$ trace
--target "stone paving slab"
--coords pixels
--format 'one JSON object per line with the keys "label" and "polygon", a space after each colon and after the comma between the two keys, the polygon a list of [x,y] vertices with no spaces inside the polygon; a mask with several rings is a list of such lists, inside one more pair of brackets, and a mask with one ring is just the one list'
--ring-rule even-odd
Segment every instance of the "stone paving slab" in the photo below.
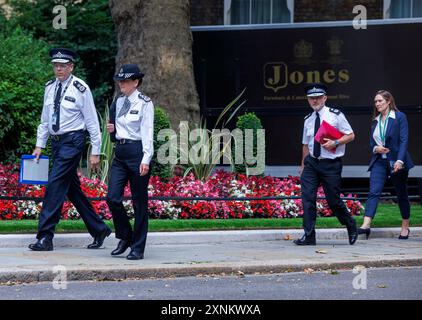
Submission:
{"label": "stone paving slab", "polygon": [[[345,238],[320,239],[328,235],[318,230],[319,238],[316,246],[297,246],[290,240],[272,239],[269,231],[252,233],[248,231],[238,231],[236,240],[243,239],[243,241],[233,241],[234,231],[213,232],[213,238],[209,233],[204,235],[206,242],[201,240],[199,234],[185,233],[183,242],[174,239],[183,236],[157,234],[154,239],[153,232],[149,237],[145,253],[145,259],[137,261],[126,260],[124,255],[113,258],[110,254],[116,244],[111,239],[107,239],[105,247],[97,250],[90,250],[83,247],[61,246],[55,242],[55,250],[50,252],[32,252],[26,246],[0,248],[0,283],[51,281],[58,275],[54,268],[65,268],[68,280],[112,280],[134,278],[173,277],[216,274],[269,273],[299,271],[309,268],[316,270],[327,269],[352,268],[357,265],[363,265],[367,267],[406,266],[422,265],[422,237],[411,236],[408,240],[399,240],[395,237],[372,238],[368,240],[359,239],[355,245],[350,246]],[[60,235],[69,240],[75,240],[74,236]],[[79,235],[84,240],[88,239],[87,235]],[[190,238],[192,243],[184,243]],[[165,241],[159,240],[164,236]],[[291,237],[296,239],[299,235]]]}

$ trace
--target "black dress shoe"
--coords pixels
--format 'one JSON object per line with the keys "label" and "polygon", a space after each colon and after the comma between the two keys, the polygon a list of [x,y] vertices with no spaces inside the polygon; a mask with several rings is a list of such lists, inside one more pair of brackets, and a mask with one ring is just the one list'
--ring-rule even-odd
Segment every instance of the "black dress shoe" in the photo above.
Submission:
{"label": "black dress shoe", "polygon": [[111,255],[119,255],[123,253],[130,247],[131,243],[131,241],[129,240],[120,240],[116,249],[111,252]]}
{"label": "black dress shoe", "polygon": [[38,239],[36,243],[32,244],[29,245],[29,248],[34,251],[52,251],[53,249],[53,243],[51,239],[47,237],[43,237],[40,239]]}
{"label": "black dress shoe", "polygon": [[369,228],[358,228],[358,234],[364,234],[366,235],[366,239],[368,239],[371,232],[371,229]]}
{"label": "black dress shoe", "polygon": [[94,242],[87,246],[88,249],[97,249],[101,247],[102,246],[105,239],[107,237],[112,233],[111,229],[107,228],[106,230],[99,234],[94,237]]}
{"label": "black dress shoe", "polygon": [[400,234],[398,238],[399,239],[403,240],[407,240],[409,238],[410,230],[411,229],[407,229],[408,231],[407,235],[405,236],[404,236]]}
{"label": "black dress shoe", "polygon": [[347,226],[348,236],[349,240],[349,244],[352,245],[357,241],[359,233],[358,234],[358,229],[356,225],[356,221],[354,220],[352,221],[354,222]]}
{"label": "black dress shoe", "polygon": [[302,236],[302,238],[292,241],[297,245],[302,245],[300,246],[309,245],[316,245],[315,231],[311,235],[307,236],[306,235],[306,234]]}
{"label": "black dress shoe", "polygon": [[129,260],[139,260],[144,258],[144,254],[139,251],[135,250],[131,250],[129,254],[126,258]]}

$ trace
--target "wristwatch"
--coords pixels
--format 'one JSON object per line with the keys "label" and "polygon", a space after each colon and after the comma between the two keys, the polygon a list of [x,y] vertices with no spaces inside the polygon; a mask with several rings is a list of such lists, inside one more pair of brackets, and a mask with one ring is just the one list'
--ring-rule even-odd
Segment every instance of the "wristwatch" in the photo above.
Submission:
{"label": "wristwatch", "polygon": [[339,140],[335,140],[334,143],[336,148],[340,143]]}

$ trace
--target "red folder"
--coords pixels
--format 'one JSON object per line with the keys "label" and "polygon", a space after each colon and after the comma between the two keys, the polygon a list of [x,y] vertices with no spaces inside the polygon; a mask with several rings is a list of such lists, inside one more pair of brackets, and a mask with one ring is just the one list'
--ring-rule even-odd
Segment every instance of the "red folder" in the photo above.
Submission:
{"label": "red folder", "polygon": [[[314,138],[314,139],[322,145],[328,142],[323,139],[337,140],[341,138],[344,134],[341,132],[336,128],[332,126],[328,123],[326,121],[322,121],[322,122]],[[330,150],[332,151],[330,152],[335,153],[336,152],[336,148],[334,148]]]}

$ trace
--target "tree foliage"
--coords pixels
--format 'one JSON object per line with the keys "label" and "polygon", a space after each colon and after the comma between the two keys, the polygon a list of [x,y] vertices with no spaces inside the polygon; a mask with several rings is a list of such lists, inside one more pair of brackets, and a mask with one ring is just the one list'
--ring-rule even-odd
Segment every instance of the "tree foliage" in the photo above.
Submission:
{"label": "tree foliage", "polygon": [[[115,68],[115,57],[117,50],[115,31],[107,0],[6,0],[7,4],[12,8],[11,17],[9,22],[13,29],[19,27],[33,34],[34,38],[44,40],[52,46],[67,47],[76,50],[80,58],[80,63],[77,70],[85,70],[87,82],[92,90],[97,104],[103,106],[111,98],[114,87],[112,78]],[[53,20],[59,13],[53,13],[53,8],[57,5],[63,5],[66,9],[67,22],[66,29],[53,29]]]}
{"label": "tree foliage", "polygon": [[52,70],[50,65],[46,63],[46,56],[48,56],[48,44],[43,41],[35,39],[21,30],[17,29],[7,37],[0,32],[0,131],[0,161],[11,162],[15,161],[18,155],[24,153],[31,153],[35,145],[36,137],[36,130],[39,122],[42,109],[45,84],[48,79],[52,77]]}

